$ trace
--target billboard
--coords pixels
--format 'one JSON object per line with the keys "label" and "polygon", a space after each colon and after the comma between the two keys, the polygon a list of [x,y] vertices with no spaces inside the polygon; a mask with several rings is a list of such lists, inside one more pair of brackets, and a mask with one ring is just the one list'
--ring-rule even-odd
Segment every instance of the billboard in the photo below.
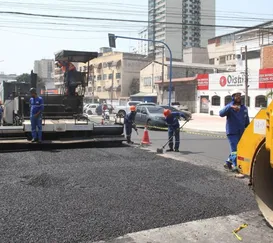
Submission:
{"label": "billboard", "polygon": [[265,69],[260,69],[259,72],[259,89],[264,89],[271,88],[269,89],[273,88],[273,68],[267,68]]}
{"label": "billboard", "polygon": [[208,90],[209,88],[209,74],[198,74],[197,77],[197,90]]}

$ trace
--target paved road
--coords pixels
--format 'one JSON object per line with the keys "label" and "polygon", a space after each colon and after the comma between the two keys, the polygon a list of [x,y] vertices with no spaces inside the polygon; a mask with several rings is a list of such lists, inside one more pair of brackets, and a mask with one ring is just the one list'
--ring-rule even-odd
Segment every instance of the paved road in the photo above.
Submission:
{"label": "paved road", "polygon": [[[250,233],[255,235],[254,239],[258,242],[256,236],[266,237],[271,234],[257,214],[256,204],[244,180],[236,180],[220,171],[180,160],[168,159],[134,147],[123,147],[119,148],[71,148],[48,151],[34,151],[0,154],[0,238],[2,242],[90,242],[112,239],[133,232],[179,224],[184,225],[175,227],[182,228],[184,233],[188,232],[183,223],[204,219],[205,223],[200,222],[198,231],[203,232],[208,227],[228,219],[229,215],[236,215],[243,213],[250,215],[254,209],[255,221],[247,216],[248,221],[259,226],[260,230],[251,229]],[[240,223],[238,217],[229,219],[230,224],[226,225],[227,241],[234,242],[234,236],[230,233],[234,226],[238,227]],[[192,144],[203,141],[199,136]],[[210,218],[222,215],[223,218],[213,220]],[[223,228],[219,231],[214,227],[217,233],[222,234]],[[211,160],[207,159],[205,163],[209,164]],[[164,242],[175,242],[169,239]],[[140,240],[134,242],[149,242]],[[176,236],[182,237],[181,232]],[[210,224],[205,220],[212,220]],[[133,242],[129,240],[119,242]],[[193,150],[188,147],[184,150]]]}
{"label": "paved road", "polygon": [[[224,161],[228,157],[229,151],[229,145],[226,138],[223,136],[218,136],[210,134],[198,134],[183,132],[181,134],[180,153],[168,153],[170,156],[183,158],[184,162],[189,160],[192,163],[208,166],[218,169],[222,169]],[[168,136],[167,131],[148,131],[149,136],[151,145],[146,148],[155,152],[157,148],[161,148],[168,140]],[[132,136],[132,140],[137,143],[141,143],[143,136],[144,129],[138,129],[139,136],[133,130]],[[168,144],[165,148],[164,153],[166,153],[165,150],[168,149]]]}

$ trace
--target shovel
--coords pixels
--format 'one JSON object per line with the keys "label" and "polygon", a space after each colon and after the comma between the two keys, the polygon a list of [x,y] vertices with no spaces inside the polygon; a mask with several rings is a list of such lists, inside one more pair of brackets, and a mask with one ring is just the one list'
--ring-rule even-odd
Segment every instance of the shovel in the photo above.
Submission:
{"label": "shovel", "polygon": [[[157,148],[157,153],[159,154],[163,154],[163,152],[165,148],[173,138],[175,135],[174,133],[169,140],[164,144],[162,148]],[[186,120],[182,126],[177,129],[178,130],[180,131],[189,120]]]}

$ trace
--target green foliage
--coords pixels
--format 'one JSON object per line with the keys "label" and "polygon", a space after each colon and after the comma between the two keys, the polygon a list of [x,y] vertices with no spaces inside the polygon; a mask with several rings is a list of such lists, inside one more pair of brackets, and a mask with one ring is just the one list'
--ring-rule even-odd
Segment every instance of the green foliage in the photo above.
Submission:
{"label": "green foliage", "polygon": [[133,79],[131,84],[130,87],[129,92],[130,94],[128,95],[133,95],[139,93],[140,86],[140,82],[139,79]]}

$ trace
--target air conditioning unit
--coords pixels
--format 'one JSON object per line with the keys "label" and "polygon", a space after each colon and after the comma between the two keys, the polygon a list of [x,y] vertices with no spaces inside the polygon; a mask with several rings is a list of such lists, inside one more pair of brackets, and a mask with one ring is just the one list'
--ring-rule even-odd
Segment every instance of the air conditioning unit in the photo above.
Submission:
{"label": "air conditioning unit", "polygon": [[242,55],[241,54],[237,54],[236,57],[237,59],[241,59],[242,57]]}

